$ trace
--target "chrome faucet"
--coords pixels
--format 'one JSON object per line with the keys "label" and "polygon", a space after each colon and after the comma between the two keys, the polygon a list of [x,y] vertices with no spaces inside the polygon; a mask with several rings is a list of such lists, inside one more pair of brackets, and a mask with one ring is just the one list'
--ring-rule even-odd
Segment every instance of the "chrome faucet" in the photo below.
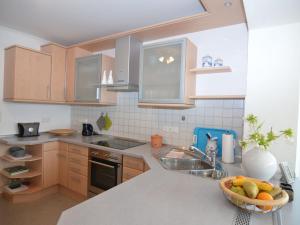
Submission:
{"label": "chrome faucet", "polygon": [[211,165],[214,169],[216,166],[216,151],[210,151],[210,154],[206,154],[203,152],[198,148],[194,146],[190,146],[189,149],[189,151],[195,153],[193,154],[197,154],[198,153],[206,158],[210,166]]}

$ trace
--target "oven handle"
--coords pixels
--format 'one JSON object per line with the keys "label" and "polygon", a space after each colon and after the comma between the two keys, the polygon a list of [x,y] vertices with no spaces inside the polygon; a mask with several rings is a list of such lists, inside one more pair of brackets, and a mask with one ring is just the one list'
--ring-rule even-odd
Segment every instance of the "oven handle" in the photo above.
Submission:
{"label": "oven handle", "polygon": [[109,165],[102,163],[91,160],[89,160],[89,162],[99,165],[110,168],[114,168],[114,166]]}

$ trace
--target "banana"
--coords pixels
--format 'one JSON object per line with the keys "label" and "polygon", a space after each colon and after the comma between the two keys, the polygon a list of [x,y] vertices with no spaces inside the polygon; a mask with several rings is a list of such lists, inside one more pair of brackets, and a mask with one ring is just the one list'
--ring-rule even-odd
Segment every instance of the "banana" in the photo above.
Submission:
{"label": "banana", "polygon": [[260,182],[261,181],[255,181],[255,182],[258,187],[260,191],[264,191],[268,192],[272,191],[273,187],[273,185],[269,183],[264,181]]}
{"label": "banana", "polygon": [[254,179],[248,178],[241,176],[237,176],[236,178],[232,180],[232,185],[235,186],[243,186],[244,182],[249,181],[251,181],[255,183],[260,191],[264,191],[268,192],[272,191],[273,187],[273,185],[265,181],[258,181]]}
{"label": "banana", "polygon": [[242,186],[243,184],[246,180],[246,178],[242,177],[238,178],[236,178],[232,180],[233,187],[234,186]]}

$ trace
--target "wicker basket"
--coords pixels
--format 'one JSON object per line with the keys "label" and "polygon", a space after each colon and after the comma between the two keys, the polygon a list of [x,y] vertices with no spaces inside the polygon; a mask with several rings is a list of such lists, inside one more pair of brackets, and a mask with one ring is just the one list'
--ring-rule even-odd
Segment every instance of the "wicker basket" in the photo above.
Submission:
{"label": "wicker basket", "polygon": [[[225,177],[227,178],[223,178],[220,182],[220,186],[227,199],[232,203],[238,207],[246,210],[251,212],[260,213],[266,213],[273,212],[279,209],[285,205],[288,202],[289,198],[288,194],[283,190],[281,192],[274,200],[264,200],[252,199],[245,196],[240,195],[234,192],[233,192],[225,186],[225,183],[230,180],[234,179],[236,177]],[[261,207],[265,206],[270,206],[273,207],[269,210],[263,210],[257,206],[261,206]],[[251,180],[255,180],[257,179],[251,178],[246,178]]]}

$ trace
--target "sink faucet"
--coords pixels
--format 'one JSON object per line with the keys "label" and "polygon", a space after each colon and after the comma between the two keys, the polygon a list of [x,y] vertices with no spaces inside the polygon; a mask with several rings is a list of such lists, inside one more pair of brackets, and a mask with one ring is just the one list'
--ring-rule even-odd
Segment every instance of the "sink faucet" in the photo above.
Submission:
{"label": "sink faucet", "polygon": [[200,153],[200,155],[204,156],[207,160],[210,165],[214,168],[215,168],[216,164],[216,151],[209,151],[209,154],[206,154],[203,152],[198,148],[194,146],[190,146],[189,149],[190,152],[196,153]]}

